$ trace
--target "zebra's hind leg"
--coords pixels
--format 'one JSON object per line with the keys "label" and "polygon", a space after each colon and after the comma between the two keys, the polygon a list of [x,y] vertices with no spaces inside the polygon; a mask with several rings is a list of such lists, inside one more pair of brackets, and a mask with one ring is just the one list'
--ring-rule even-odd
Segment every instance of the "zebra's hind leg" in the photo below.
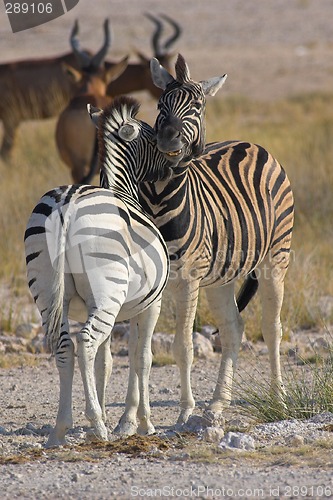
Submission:
{"label": "zebra's hind leg", "polygon": [[129,375],[127,393],[126,397],[125,410],[113,432],[113,433],[122,435],[123,436],[129,436],[135,434],[137,431],[137,411],[139,404],[139,391],[138,378],[135,365],[135,358],[137,350],[138,334],[138,329],[134,318],[130,323],[130,334],[128,348],[129,346]]}
{"label": "zebra's hind leg", "polygon": [[[95,362],[98,348],[103,343],[107,342],[111,334],[111,330],[113,326],[106,321],[102,311],[95,308],[94,312],[89,315],[88,320],[77,336],[77,356],[84,388],[86,403],[85,415],[92,427],[91,431],[87,434],[87,438],[92,441],[107,441],[107,430],[103,420],[103,412],[99,400],[97,390],[95,374]],[[118,310],[112,319],[118,314]]]}
{"label": "zebra's hind leg", "polygon": [[[161,299],[151,305],[149,308],[131,320],[131,326],[129,347],[130,369],[125,411],[120,420],[114,432],[123,435],[131,435],[137,432],[141,434],[153,434],[155,429],[150,419],[149,393],[148,389],[150,372],[152,360],[151,345],[151,339],[160,313],[161,303]],[[139,427],[137,424],[137,416],[139,420]]]}
{"label": "zebra's hind leg", "polygon": [[281,372],[280,361],[280,345],[282,337],[282,329],[280,315],[283,301],[284,289],[284,279],[286,271],[286,266],[280,266],[278,261],[268,255],[256,270],[259,286],[259,290],[262,306],[262,334],[268,348],[269,357],[271,372],[271,393],[276,396],[279,401],[283,401],[284,395],[284,390]]}
{"label": "zebra's hind leg", "polygon": [[60,382],[60,393],[59,404],[55,427],[52,429],[45,447],[48,448],[60,446],[66,444],[65,435],[68,430],[73,427],[72,408],[72,388],[74,369],[74,346],[69,334],[69,325],[67,319],[63,323],[59,340],[55,356],[56,358],[56,364],[58,369]]}
{"label": "zebra's hind leg", "polygon": [[139,393],[140,395],[138,411],[137,413],[139,421],[138,434],[153,434],[155,429],[150,419],[149,388],[149,378],[152,362],[151,340],[160,313],[161,305],[161,299],[151,305],[148,309],[139,315],[137,320],[138,336],[138,344],[136,357],[135,361],[136,365],[136,372],[138,377]]}
{"label": "zebra's hind leg", "polygon": [[211,401],[208,408],[207,417],[214,418],[215,414],[221,413],[223,409],[230,405],[231,399],[233,379],[236,367],[240,345],[243,333],[243,323],[237,307],[234,295],[234,283],[229,284],[218,288],[207,288],[206,291],[208,302],[214,318],[216,319],[219,329],[219,333],[221,341],[222,353],[221,362],[216,387]]}
{"label": "zebra's hind leg", "polygon": [[95,373],[97,393],[100,406],[101,406],[104,423],[106,421],[105,402],[105,396],[106,388],[112,372],[112,367],[113,363],[110,344],[111,342],[111,334],[108,339],[100,345],[97,351],[95,362]]}

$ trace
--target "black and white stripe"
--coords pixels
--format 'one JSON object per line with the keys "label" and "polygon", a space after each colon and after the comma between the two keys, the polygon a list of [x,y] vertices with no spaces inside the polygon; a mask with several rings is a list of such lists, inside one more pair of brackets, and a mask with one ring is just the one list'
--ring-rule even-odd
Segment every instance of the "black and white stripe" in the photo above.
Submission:
{"label": "black and white stripe", "polygon": [[[281,165],[263,147],[243,141],[232,141],[205,145],[205,96],[214,94],[225,81],[225,76],[201,82],[192,82],[186,61],[179,55],[176,65],[176,80],[155,60],[151,64],[153,81],[164,90],[158,104],[159,114],[156,120],[157,147],[173,164],[173,175],[168,183],[147,183],[140,188],[143,206],[159,228],[168,245],[171,262],[170,286],[174,289],[177,308],[177,323],[174,350],[181,377],[181,411],[179,422],[185,422],[193,410],[194,404],[190,381],[190,369],[193,357],[192,330],[197,304],[199,287],[205,287],[209,302],[219,327],[222,345],[222,360],[217,385],[209,408],[214,412],[219,411],[230,402],[232,380],[243,330],[239,309],[244,308],[255,291],[258,284],[263,306],[262,331],[269,348],[273,390],[281,397],[282,385],[279,356],[279,347],[281,335],[280,312],[282,306],[284,277],[288,267],[293,223],[293,197],[289,181]],[[234,281],[238,276],[247,278],[236,306],[234,295]]]}
{"label": "black and white stripe", "polygon": [[[59,445],[65,441],[65,433],[72,425],[71,394],[74,360],[74,346],[69,334],[68,316],[85,323],[76,337],[78,359],[86,395],[86,415],[92,424],[94,437],[106,440],[107,432],[102,417],[104,410],[105,387],[111,364],[109,343],[112,328],[116,320],[132,319],[131,327],[130,384],[125,413],[119,425],[119,432],[130,434],[137,431],[136,414],[140,419],[140,432],[151,433],[154,429],[149,419],[148,378],[151,360],[150,341],[159,313],[161,295],[168,279],[168,252],[160,233],[143,211],[138,200],[137,186],[139,181],[147,179],[156,180],[168,174],[168,163],[155,147],[154,133],[150,126],[135,119],[138,108],[136,101],[128,98],[120,98],[104,111],[90,108],[91,119],[98,124],[99,152],[103,179],[108,179],[108,189],[84,185],[77,185],[58,187],[45,194],[37,204],[28,222],[25,237],[27,272],[29,287],[41,314],[48,347],[55,354],[60,377],[60,403],[56,425],[48,441],[49,446]],[[137,405],[140,390],[139,410]]]}

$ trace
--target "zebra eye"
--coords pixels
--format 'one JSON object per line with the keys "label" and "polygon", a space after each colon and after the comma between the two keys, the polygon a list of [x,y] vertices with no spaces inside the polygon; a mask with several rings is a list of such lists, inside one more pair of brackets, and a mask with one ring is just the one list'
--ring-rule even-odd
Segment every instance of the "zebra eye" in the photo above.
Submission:
{"label": "zebra eye", "polygon": [[199,110],[200,109],[201,109],[202,104],[200,100],[196,99],[197,100],[193,100],[192,103],[191,103],[194,108]]}

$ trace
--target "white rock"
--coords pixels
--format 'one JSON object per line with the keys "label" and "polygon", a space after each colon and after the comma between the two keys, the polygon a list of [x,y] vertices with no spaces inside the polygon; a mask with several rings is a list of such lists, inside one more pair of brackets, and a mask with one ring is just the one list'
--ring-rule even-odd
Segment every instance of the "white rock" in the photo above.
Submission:
{"label": "white rock", "polygon": [[203,359],[208,358],[212,356],[214,351],[212,344],[207,338],[200,333],[198,332],[193,332],[192,339],[193,337],[193,343],[194,355],[195,357]]}
{"label": "white rock", "polygon": [[255,450],[255,444],[254,440],[251,435],[240,433],[228,432],[220,442],[219,447],[224,450],[245,451],[251,451]]}
{"label": "white rock", "polygon": [[220,427],[207,427],[204,431],[203,438],[206,442],[215,443],[219,443],[223,437],[224,435],[224,430]]}

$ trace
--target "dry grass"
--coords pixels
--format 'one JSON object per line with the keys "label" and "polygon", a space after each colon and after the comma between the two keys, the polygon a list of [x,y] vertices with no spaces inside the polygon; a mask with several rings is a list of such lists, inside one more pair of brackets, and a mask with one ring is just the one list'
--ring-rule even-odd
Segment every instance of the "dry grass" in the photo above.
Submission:
{"label": "dry grass", "polygon": [[[326,295],[333,296],[333,267],[332,258],[333,236],[332,226],[333,214],[333,199],[332,195],[333,173],[331,162],[333,155],[333,116],[331,112],[333,101],[333,94],[308,95],[272,103],[254,102],[242,97],[223,98],[223,94],[208,101],[207,120],[208,140],[242,139],[258,143],[268,149],[284,166],[292,183],[295,196],[296,216],[291,265],[287,276],[283,318],[285,334],[296,329],[323,326],[324,320],[328,322],[333,318],[323,318],[318,306],[319,297]],[[15,294],[28,294],[26,285],[23,246],[24,229],[31,210],[42,194],[55,185],[70,183],[69,172],[58,158],[54,142],[54,120],[40,122],[27,122],[20,127],[17,147],[11,165],[0,162],[3,189],[0,204],[0,229],[3,236],[0,242],[0,256],[1,262],[0,279],[10,285]],[[248,336],[253,339],[260,338],[259,323],[260,305],[255,298],[244,313]],[[172,297],[166,296],[158,326],[158,330],[173,331],[175,317]],[[204,294],[201,294],[197,320],[198,325],[210,322],[214,324]],[[155,117],[144,117],[152,123]]]}
{"label": "dry grass", "polygon": [[221,450],[217,446],[198,439],[196,435],[183,433],[170,438],[151,436],[144,437],[136,435],[128,438],[122,438],[112,442],[85,444],[65,447],[60,449],[48,449],[44,450],[35,448],[16,455],[0,456],[0,464],[18,464],[32,462],[54,461],[71,462],[94,462],[110,458],[116,454],[124,454],[131,457],[156,458],[161,458],[186,461],[186,463],[218,463],[227,466],[235,463],[239,466],[258,466],[273,467],[280,466],[309,467],[316,468],[332,466],[332,461],[329,453],[333,443],[332,438],[324,441],[319,440],[307,445],[297,447],[287,446],[270,446],[251,452],[243,451],[238,453]]}

